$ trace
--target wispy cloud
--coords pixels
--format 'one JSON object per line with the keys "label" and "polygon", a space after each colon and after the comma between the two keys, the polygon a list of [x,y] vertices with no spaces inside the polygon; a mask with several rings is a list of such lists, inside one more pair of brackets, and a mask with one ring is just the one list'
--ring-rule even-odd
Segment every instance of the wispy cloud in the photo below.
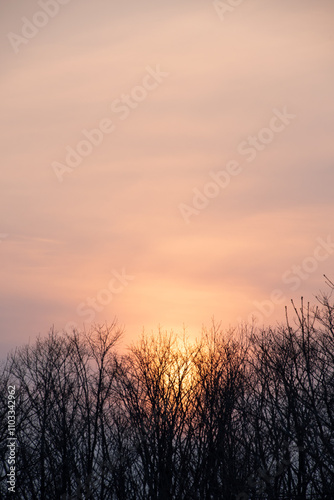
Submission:
{"label": "wispy cloud", "polygon": [[[137,279],[95,317],[102,321],[118,316],[131,340],[143,327],[189,325],[193,333],[214,315],[228,325],[247,315],[277,287],[282,289],[281,274],[311,254],[317,237],[331,233],[333,171],[332,145],[334,106],[332,96],[333,66],[333,2],[325,0],[286,3],[249,0],[228,3],[233,9],[221,22],[211,2],[196,0],[163,3],[141,2],[59,2],[59,12],[15,53],[6,33],[22,34],[23,16],[34,23],[41,3],[30,0],[22,5],[10,3],[2,7],[0,48],[3,71],[0,86],[4,98],[1,129],[3,170],[0,201],[2,217],[1,258],[1,300],[1,327],[6,345],[14,335],[25,341],[29,335],[46,331],[53,322],[60,328],[72,319],[78,303],[100,290],[110,269],[129,269]],[[116,128],[74,168],[59,183],[51,166],[55,161],[66,165],[67,145],[75,150],[81,140],[99,141],[91,130],[100,129],[104,117],[114,122]],[[312,299],[323,283],[322,275],[328,273],[329,258],[295,291],[283,288],[286,296],[302,293]],[[193,188],[206,193],[208,205],[186,225],[178,207],[181,202],[193,207]],[[147,67],[155,69],[157,64],[170,75],[141,101]],[[282,133],[273,131],[273,108],[296,116]],[[133,94],[126,121],[109,106],[120,106]],[[237,176],[227,171],[227,163],[235,159],[244,168]],[[281,318],[283,304],[270,316],[269,321]],[[231,175],[228,187],[222,187],[224,171]],[[209,186],[215,174],[217,187]],[[258,137],[258,146],[249,142]]]}

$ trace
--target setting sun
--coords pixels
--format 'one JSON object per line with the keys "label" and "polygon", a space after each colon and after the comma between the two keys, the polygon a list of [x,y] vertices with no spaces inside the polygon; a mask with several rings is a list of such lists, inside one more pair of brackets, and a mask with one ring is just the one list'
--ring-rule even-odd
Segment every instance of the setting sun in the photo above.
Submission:
{"label": "setting sun", "polygon": [[75,497],[98,500],[328,500],[334,499],[333,384],[333,273],[334,265],[333,195],[334,65],[334,0],[273,1],[255,0],[111,1],[27,0],[1,2],[2,180],[0,234],[1,279],[0,284],[0,424],[0,498],[20,497],[29,500],[69,500]]}

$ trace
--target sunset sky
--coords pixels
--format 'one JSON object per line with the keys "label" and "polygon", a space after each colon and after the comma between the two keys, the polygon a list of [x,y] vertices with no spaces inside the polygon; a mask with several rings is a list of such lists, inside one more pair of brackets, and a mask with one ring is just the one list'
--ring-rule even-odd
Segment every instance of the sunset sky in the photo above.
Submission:
{"label": "sunset sky", "polygon": [[284,320],[284,305],[301,297],[314,303],[319,290],[326,290],[323,273],[334,279],[334,174],[333,163],[334,97],[334,4],[332,0],[255,0],[216,2],[200,0],[141,1],[27,0],[23,2],[1,2],[1,124],[2,160],[0,208],[0,354],[47,333],[52,325],[59,330],[73,326],[89,328],[90,322],[105,323],[116,317],[125,328],[124,344],[137,340],[143,329],[156,331],[158,326],[180,332],[184,324],[190,337],[199,335],[202,325],[209,325],[213,316],[225,329],[256,316],[259,325]]}

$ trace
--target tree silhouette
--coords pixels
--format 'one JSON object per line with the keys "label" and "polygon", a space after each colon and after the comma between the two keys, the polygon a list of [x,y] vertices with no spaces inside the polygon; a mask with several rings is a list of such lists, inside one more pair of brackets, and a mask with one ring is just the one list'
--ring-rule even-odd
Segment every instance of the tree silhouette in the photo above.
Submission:
{"label": "tree silhouette", "polygon": [[330,294],[321,294],[316,308],[302,302],[298,308],[293,304],[293,320],[272,328],[259,329],[246,327],[243,331],[223,332],[220,326],[213,323],[209,330],[203,329],[201,340],[191,342],[174,334],[160,331],[155,335],[145,335],[123,355],[117,352],[117,343],[122,333],[116,323],[94,327],[88,332],[57,333],[52,329],[48,336],[12,352],[1,369],[0,390],[0,496],[5,499],[14,497],[7,489],[7,445],[8,385],[15,385],[16,409],[16,496],[23,499],[166,500],[226,500],[239,499],[274,500],[328,500],[334,498],[334,309]]}

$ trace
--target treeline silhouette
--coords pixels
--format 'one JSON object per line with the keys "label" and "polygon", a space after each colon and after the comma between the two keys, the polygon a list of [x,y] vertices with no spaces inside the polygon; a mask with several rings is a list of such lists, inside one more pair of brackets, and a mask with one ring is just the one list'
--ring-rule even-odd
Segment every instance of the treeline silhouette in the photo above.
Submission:
{"label": "treeline silhouette", "polygon": [[[329,295],[321,295],[316,309],[303,304],[294,310],[293,322],[264,329],[247,326],[238,331],[225,333],[215,324],[195,343],[164,332],[144,337],[124,355],[117,353],[117,344],[122,332],[115,322],[108,326],[96,326],[89,332],[56,333],[53,329],[46,338],[38,338],[35,344],[22,347],[9,355],[1,374],[1,471],[0,498],[38,499],[147,500],[188,499],[329,500],[334,498],[334,308]],[[16,385],[16,496],[7,492],[7,385]]]}

